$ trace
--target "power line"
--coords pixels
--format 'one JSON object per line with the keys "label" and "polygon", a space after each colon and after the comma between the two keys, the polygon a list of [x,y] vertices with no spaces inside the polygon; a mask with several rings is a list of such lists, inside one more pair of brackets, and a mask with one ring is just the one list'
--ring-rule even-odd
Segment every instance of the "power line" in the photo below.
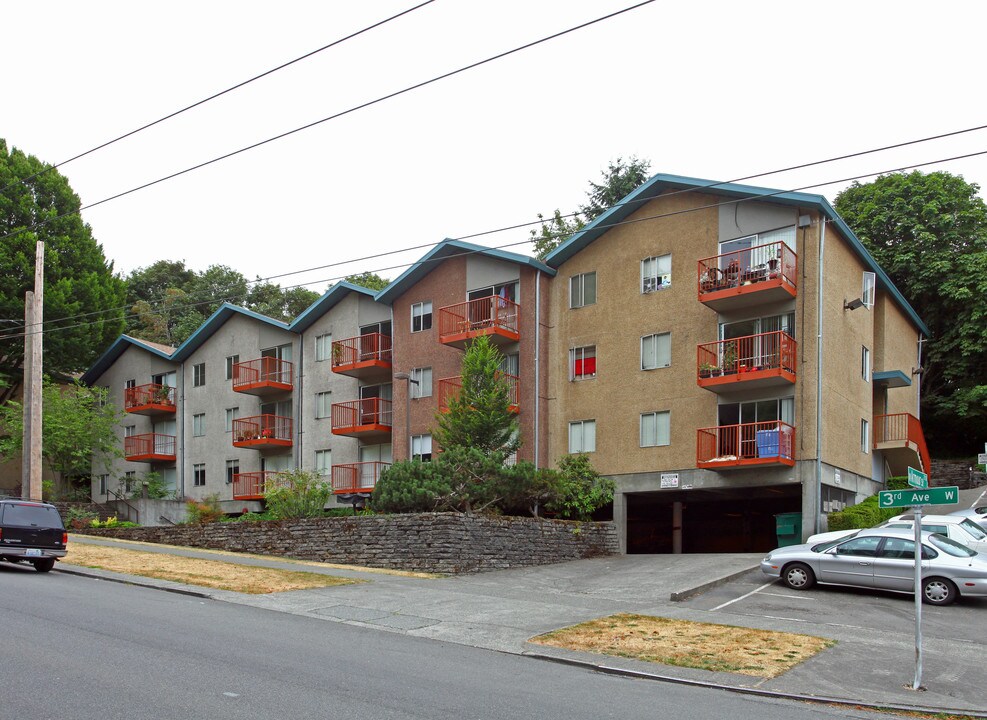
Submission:
{"label": "power line", "polygon": [[317,49],[275,67],[164,116],[87,150],[59,163],[47,166],[41,170],[23,179],[15,180],[3,188],[2,193],[19,183],[25,184],[39,176],[93,153],[150,128],[265,77],[349,40],[357,37],[434,2],[436,0],[426,0],[419,4],[347,35]]}
{"label": "power line", "polygon": [[[987,154],[987,150],[873,172],[767,193],[734,198],[720,202],[638,218],[597,225],[594,229],[608,230],[620,226],[661,219],[748,201],[762,201],[767,198],[829,185],[854,181],[873,176],[913,169]],[[508,248],[530,244],[533,240],[528,239],[491,247],[454,253],[442,257],[427,260],[421,259],[409,264],[403,264],[376,269],[369,272],[383,272],[394,269],[421,266],[431,262],[441,262],[451,258],[476,254],[487,250]],[[26,335],[38,332],[50,332],[94,325],[98,322],[85,322],[72,325],[12,334],[0,335],[0,341],[22,338]],[[359,258],[294,272],[306,272],[401,253],[416,248],[406,248]],[[715,185],[714,184],[675,191],[662,197],[666,197],[687,192],[701,192]],[[288,289],[341,279],[340,276],[281,288]],[[215,303],[219,300],[215,298],[183,306],[194,307]],[[83,315],[48,321],[46,324],[85,316]],[[463,236],[452,240],[462,240],[473,236]],[[138,317],[135,315],[125,315],[123,319]],[[418,247],[428,247],[435,244],[430,244]]]}
{"label": "power line", "polygon": [[618,16],[652,3],[657,0],[644,0],[636,4],[552,34],[536,40],[472,63],[363,103],[337,113],[225,154],[89,204],[83,205],[79,209],[48,218],[0,237],[5,239],[19,233],[33,230],[52,221],[90,209],[189,173],[328,122],[389,100],[509,56]]}

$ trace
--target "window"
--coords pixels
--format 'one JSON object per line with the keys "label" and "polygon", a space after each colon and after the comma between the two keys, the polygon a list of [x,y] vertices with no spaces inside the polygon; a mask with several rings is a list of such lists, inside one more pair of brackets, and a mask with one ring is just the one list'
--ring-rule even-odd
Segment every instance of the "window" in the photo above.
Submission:
{"label": "window", "polygon": [[123,481],[124,488],[127,493],[130,493],[133,489],[134,485],[136,481],[136,471],[126,471],[122,483]]}
{"label": "window", "polygon": [[127,389],[131,389],[136,387],[136,380],[134,379],[128,379],[125,383],[125,388]]}
{"label": "window", "polygon": [[669,367],[671,363],[670,350],[670,333],[662,333],[645,336],[641,338],[641,370],[649,370],[659,368]]}
{"label": "window", "polygon": [[108,485],[108,474],[102,474],[98,476],[98,494],[103,496],[107,495]]}
{"label": "window", "polygon": [[239,354],[228,356],[226,358],[226,379],[231,380],[234,375],[234,366],[239,363]]}
{"label": "window", "polygon": [[204,486],[205,484],[205,463],[197,463],[193,465],[193,485],[197,487]]}
{"label": "window", "polygon": [[670,444],[670,415],[669,411],[644,413],[640,417],[640,447],[666,446]]}
{"label": "window", "polygon": [[416,459],[425,462],[431,461],[432,457],[432,438],[430,434],[412,436],[411,440],[412,450],[412,460]]}
{"label": "window", "polygon": [[877,547],[882,539],[880,536],[867,536],[869,537],[855,538],[839,545],[836,549],[836,553],[840,555],[845,555],[867,557],[875,557],[877,553]]}
{"label": "window", "polygon": [[239,460],[237,459],[226,461],[226,483],[231,485],[234,481],[234,476],[240,473]]}
{"label": "window", "polygon": [[204,412],[199,414],[193,414],[192,420],[193,437],[200,437],[205,435],[205,416]]}
{"label": "window", "polygon": [[416,368],[411,371],[410,394],[411,398],[423,398],[432,396],[432,367],[425,368]]}
{"label": "window", "polygon": [[431,301],[418,302],[411,306],[411,332],[419,332],[431,329],[432,325],[432,305]]}
{"label": "window", "polygon": [[861,377],[866,382],[870,382],[871,378],[870,361],[870,352],[868,348],[862,345],[861,354]]}
{"label": "window", "polygon": [[569,453],[595,452],[595,420],[584,420],[569,422]]}
{"label": "window", "polygon": [[862,291],[861,298],[865,307],[869,309],[873,307],[875,300],[876,274],[872,272],[864,272],[862,282]]}
{"label": "window", "polygon": [[193,364],[193,387],[205,386],[205,363]]}
{"label": "window", "polygon": [[136,425],[128,425],[124,427],[124,437],[130,437],[136,435]]}
{"label": "window", "polygon": [[578,380],[592,378],[596,376],[596,353],[595,346],[587,346],[585,347],[575,348],[570,350],[570,380]]}
{"label": "window", "polygon": [[233,421],[239,418],[239,409],[237,406],[232,408],[227,408],[225,412],[225,432],[232,432],[233,428]]}
{"label": "window", "polygon": [[647,258],[641,261],[641,293],[650,293],[671,286],[671,254]]}
{"label": "window", "polygon": [[324,334],[316,337],[315,340],[315,360],[318,362],[329,360],[332,355],[332,334]]}
{"label": "window", "polygon": [[330,475],[332,462],[331,461],[331,450],[317,450],[315,454],[315,471],[321,476],[325,477]]}
{"label": "window", "polygon": [[328,392],[321,392],[316,394],[315,401],[316,399],[315,415],[316,419],[331,417],[332,393],[327,391]]}
{"label": "window", "polygon": [[870,452],[870,439],[869,424],[867,420],[863,419],[862,418],[861,423],[860,437],[861,441],[861,452],[867,454]]}
{"label": "window", "polygon": [[577,308],[595,304],[597,299],[596,284],[596,271],[577,275],[570,278],[570,308]]}

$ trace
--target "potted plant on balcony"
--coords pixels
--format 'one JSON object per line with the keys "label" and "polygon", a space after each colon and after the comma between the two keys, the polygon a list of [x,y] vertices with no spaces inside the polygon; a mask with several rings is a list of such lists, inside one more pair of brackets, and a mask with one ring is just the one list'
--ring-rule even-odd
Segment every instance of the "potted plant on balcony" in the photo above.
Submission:
{"label": "potted plant on balcony", "polygon": [[342,364],[343,358],[343,345],[340,343],[335,343],[335,341],[332,345],[332,362],[333,366],[337,366]]}
{"label": "potted plant on balcony", "polygon": [[717,366],[709,362],[702,362],[699,369],[699,374],[701,378],[708,378],[712,376],[714,372],[717,368]]}
{"label": "potted plant on balcony", "polygon": [[722,371],[724,375],[735,373],[737,369],[736,364],[737,358],[736,343],[730,343],[725,346],[722,361]]}
{"label": "potted plant on balcony", "polygon": [[167,405],[171,404],[170,399],[170,388],[167,386],[159,386],[155,391],[152,399],[154,403]]}

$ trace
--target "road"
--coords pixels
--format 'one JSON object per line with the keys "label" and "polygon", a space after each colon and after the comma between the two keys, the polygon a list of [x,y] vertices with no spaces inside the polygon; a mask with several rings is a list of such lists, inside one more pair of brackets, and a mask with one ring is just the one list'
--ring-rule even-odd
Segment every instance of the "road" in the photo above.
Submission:
{"label": "road", "polygon": [[607,675],[539,660],[255,608],[58,573],[42,575],[30,569],[0,564],[0,717],[13,719],[132,720],[319,718],[374,719],[547,719],[654,718],[657,714],[701,720],[726,717],[789,720],[832,717],[887,718],[862,711],[743,696],[722,691]]}

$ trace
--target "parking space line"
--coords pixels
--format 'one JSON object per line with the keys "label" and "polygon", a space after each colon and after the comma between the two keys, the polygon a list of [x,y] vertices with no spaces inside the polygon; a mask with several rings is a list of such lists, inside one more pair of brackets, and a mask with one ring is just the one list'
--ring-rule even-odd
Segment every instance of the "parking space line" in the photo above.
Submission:
{"label": "parking space line", "polygon": [[811,596],[805,595],[790,595],[782,593],[774,593],[766,592],[762,594],[764,595],[780,597],[788,599],[811,600],[816,599]]}
{"label": "parking space line", "polygon": [[741,596],[715,607],[710,610],[712,611],[716,611],[748,597],[762,590],[775,584],[774,582],[767,583]]}

